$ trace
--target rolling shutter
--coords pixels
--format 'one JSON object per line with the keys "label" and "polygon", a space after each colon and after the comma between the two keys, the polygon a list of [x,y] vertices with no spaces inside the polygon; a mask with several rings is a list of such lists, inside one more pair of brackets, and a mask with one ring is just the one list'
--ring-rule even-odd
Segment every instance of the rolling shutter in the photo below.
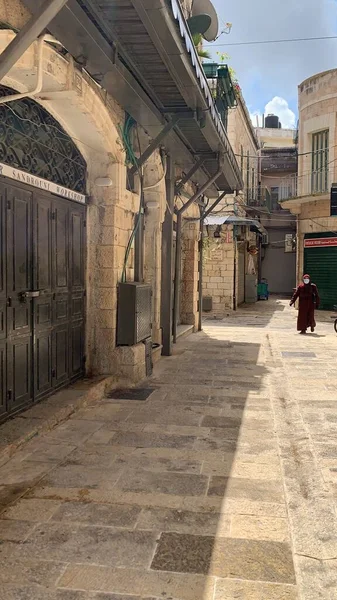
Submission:
{"label": "rolling shutter", "polygon": [[[333,305],[337,304],[337,246],[324,246],[324,240],[321,246],[304,247],[304,272],[310,275],[313,283],[317,285],[321,301],[320,309],[325,310],[333,310]],[[312,234],[305,234],[305,240],[311,240],[329,238],[335,238],[337,234],[328,232]]]}

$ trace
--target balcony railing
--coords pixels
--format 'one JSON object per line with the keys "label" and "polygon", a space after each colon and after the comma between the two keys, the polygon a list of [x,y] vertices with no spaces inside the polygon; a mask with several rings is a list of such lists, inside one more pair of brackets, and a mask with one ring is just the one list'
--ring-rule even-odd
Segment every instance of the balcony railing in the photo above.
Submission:
{"label": "balcony railing", "polygon": [[288,186],[283,185],[279,187],[270,188],[263,186],[247,189],[244,191],[246,202],[248,206],[262,209],[269,213],[282,210],[281,201],[294,197],[294,187],[290,185]]}
{"label": "balcony railing", "polygon": [[228,109],[234,107],[236,104],[236,95],[227,65],[219,65],[216,63],[204,63],[203,67],[205,72],[212,95],[215,101],[215,104],[219,114],[226,128],[227,128],[228,113]]}
{"label": "balcony railing", "polygon": [[314,195],[314,196],[327,194],[330,192],[331,186],[335,179],[335,174],[333,170],[321,170],[319,171],[309,172],[302,175],[294,175],[283,180],[281,185],[279,188],[279,200],[282,201],[293,198],[297,198]]}

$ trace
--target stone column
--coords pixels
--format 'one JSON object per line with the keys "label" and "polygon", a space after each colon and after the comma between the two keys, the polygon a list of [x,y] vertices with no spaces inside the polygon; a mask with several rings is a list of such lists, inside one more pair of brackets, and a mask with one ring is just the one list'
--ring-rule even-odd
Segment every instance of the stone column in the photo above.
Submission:
{"label": "stone column", "polygon": [[[137,209],[137,197],[125,189],[125,166],[119,163],[109,165],[108,173],[113,183],[112,187],[102,188],[93,186],[91,190],[91,202],[88,209],[87,246],[88,250],[87,271],[87,288],[88,292],[87,307],[87,350],[88,362],[87,366],[88,374],[112,374],[118,372],[118,359],[115,351],[116,345],[117,310],[117,287],[122,275],[126,247],[132,230],[134,215]],[[128,262],[127,277],[132,280],[132,254]]]}
{"label": "stone column", "polygon": [[198,249],[199,227],[199,222],[191,222],[183,221],[182,238],[182,257],[180,310],[181,322],[185,324],[193,325],[196,330],[198,323]]}

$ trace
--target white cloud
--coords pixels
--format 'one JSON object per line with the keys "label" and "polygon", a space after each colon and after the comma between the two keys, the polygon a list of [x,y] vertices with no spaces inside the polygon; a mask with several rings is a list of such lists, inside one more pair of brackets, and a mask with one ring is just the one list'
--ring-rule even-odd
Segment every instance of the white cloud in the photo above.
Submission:
{"label": "white cloud", "polygon": [[[294,112],[290,109],[288,103],[283,97],[276,96],[266,104],[264,111],[265,117],[269,114],[273,114],[278,116],[281,122],[283,128],[287,129],[287,128],[291,129],[295,128],[296,124],[296,116]],[[254,127],[258,126],[257,125],[257,117],[258,119],[260,128],[262,125],[262,115],[260,111],[254,111],[250,113],[250,116]]]}
{"label": "white cloud", "polygon": [[296,118],[295,114],[289,107],[288,103],[283,97],[275,96],[272,100],[267,103],[265,107],[265,114],[274,114],[278,116],[281,122],[283,128],[295,128],[296,124]]}
{"label": "white cloud", "polygon": [[[230,35],[223,35],[209,47],[215,60],[219,60],[216,51],[227,52],[231,58],[229,63],[235,70],[247,104],[252,111],[259,110],[261,114],[267,101],[277,96],[287,100],[292,110],[296,112],[298,97],[297,87],[302,81],[316,73],[337,67],[337,39],[311,41],[230,46],[229,44],[245,42],[331,36],[337,35],[336,0],[284,0],[280,1],[260,0],[256,2],[249,0],[239,0],[235,2],[224,2],[224,0],[212,0],[221,21],[234,23]],[[289,115],[284,117],[284,126],[289,125]]]}

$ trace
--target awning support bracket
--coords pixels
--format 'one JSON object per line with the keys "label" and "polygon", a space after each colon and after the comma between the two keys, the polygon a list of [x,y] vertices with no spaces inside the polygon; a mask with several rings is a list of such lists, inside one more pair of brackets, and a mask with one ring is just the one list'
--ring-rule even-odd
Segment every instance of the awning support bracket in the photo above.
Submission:
{"label": "awning support bracket", "polygon": [[178,214],[182,214],[188,209],[190,205],[197,201],[218,178],[221,174],[223,169],[223,156],[220,156],[219,160],[219,164],[217,172],[208,179],[197,191],[180,209],[176,211]]}
{"label": "awning support bracket", "polygon": [[181,241],[182,225],[183,213],[188,209],[190,205],[197,201],[216,180],[221,175],[223,168],[223,156],[220,154],[218,168],[217,172],[208,179],[186,203],[178,210],[176,210],[177,219],[176,226],[176,247],[175,266],[174,289],[173,321],[173,340],[175,344],[177,340],[178,319],[180,308],[180,291],[181,269]]}
{"label": "awning support bracket", "polygon": [[194,164],[191,168],[182,178],[177,184],[175,187],[175,194],[177,195],[183,187],[191,178],[203,164],[205,160],[205,158],[204,157],[200,157]]}
{"label": "awning support bracket", "polygon": [[202,215],[202,220],[204,220],[213,210],[221,201],[227,193],[228,192],[223,192],[213,203]]}
{"label": "awning support bracket", "polygon": [[0,55],[0,82],[24,53],[46,28],[53,19],[66,4],[68,0],[46,0],[40,8],[23,27]]}
{"label": "awning support bracket", "polygon": [[146,149],[142,154],[137,160],[137,164],[132,167],[129,171],[129,175],[132,176],[136,173],[159,147],[166,137],[170,132],[177,124],[180,118],[181,118],[179,114],[175,114],[171,118],[156,137],[154,138]]}

